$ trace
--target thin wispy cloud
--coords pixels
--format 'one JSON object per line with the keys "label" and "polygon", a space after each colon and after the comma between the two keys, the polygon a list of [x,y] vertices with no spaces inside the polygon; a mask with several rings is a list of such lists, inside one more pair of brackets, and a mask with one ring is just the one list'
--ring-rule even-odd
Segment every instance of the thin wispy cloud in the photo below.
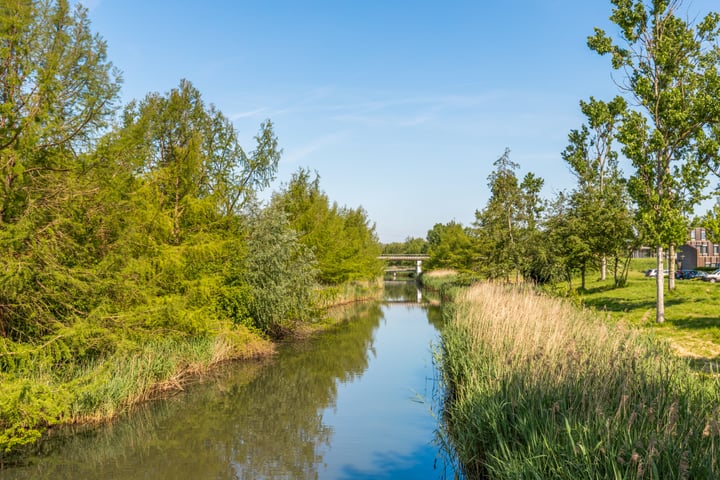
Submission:
{"label": "thin wispy cloud", "polygon": [[230,115],[229,117],[232,121],[244,118],[257,117],[261,114],[268,111],[267,107],[258,108],[253,110],[242,112],[238,112]]}
{"label": "thin wispy cloud", "polygon": [[451,111],[476,110],[479,106],[503,103],[513,92],[494,90],[479,94],[416,95],[400,96],[397,92],[345,89],[329,86],[321,86],[295,95],[275,99],[274,104],[244,112],[240,112],[230,116],[233,120],[262,115],[275,119],[283,117],[301,115],[325,115],[333,121],[365,126],[374,128],[383,127],[408,128],[418,126],[432,122],[443,112]]}
{"label": "thin wispy cloud", "polygon": [[[484,94],[466,95],[418,95],[402,97],[386,92],[367,92],[362,95],[370,97],[377,96],[364,101],[354,102],[338,98],[329,99],[325,104],[314,106],[317,110],[329,112],[331,120],[358,124],[370,127],[395,127],[404,128],[422,125],[431,122],[437,118],[440,113],[451,111],[476,111],[481,105],[496,105],[504,102],[511,93],[503,91],[492,91]],[[349,94],[345,96],[359,96],[358,93]]]}
{"label": "thin wispy cloud", "polygon": [[310,142],[295,148],[289,148],[282,161],[289,164],[295,164],[317,152],[322,150],[329,146],[337,144],[341,142],[347,136],[347,132],[338,132],[318,137]]}

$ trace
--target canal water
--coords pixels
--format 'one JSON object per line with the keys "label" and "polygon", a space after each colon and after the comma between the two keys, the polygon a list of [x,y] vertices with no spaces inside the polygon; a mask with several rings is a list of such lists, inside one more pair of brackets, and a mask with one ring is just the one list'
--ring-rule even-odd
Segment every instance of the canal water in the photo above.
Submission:
{"label": "canal water", "polygon": [[281,347],[278,355],[264,362],[232,364],[173,398],[148,404],[106,427],[76,431],[73,435],[42,443],[41,452],[24,466],[0,471],[2,479],[219,479],[440,479],[456,477],[445,457],[436,446],[437,413],[440,396],[432,349],[439,344],[438,328],[441,321],[440,308],[423,302],[413,283],[387,283],[385,301],[359,304],[343,313],[345,320],[330,331]]}

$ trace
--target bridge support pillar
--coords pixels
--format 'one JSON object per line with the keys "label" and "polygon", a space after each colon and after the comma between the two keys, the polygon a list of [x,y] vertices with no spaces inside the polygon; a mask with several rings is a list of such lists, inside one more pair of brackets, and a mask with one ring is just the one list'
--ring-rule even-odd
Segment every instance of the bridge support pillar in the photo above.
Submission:
{"label": "bridge support pillar", "polygon": [[422,260],[417,260],[416,263],[416,276],[419,276],[422,272]]}

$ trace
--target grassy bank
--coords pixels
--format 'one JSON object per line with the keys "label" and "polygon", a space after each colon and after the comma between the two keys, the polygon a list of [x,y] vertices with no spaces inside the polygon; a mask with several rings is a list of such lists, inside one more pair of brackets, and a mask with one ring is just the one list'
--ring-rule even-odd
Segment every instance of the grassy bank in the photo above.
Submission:
{"label": "grassy bank", "polygon": [[379,299],[382,295],[383,287],[383,281],[381,277],[373,281],[358,281],[346,282],[340,285],[329,287],[324,287],[317,292],[318,302],[319,308],[323,310],[337,306],[367,300]]}
{"label": "grassy bank", "polygon": [[698,373],[671,352],[666,343],[655,340],[622,322],[606,322],[590,311],[577,308],[568,302],[515,287],[481,284],[462,292],[456,299],[452,322],[443,333],[442,371],[450,396],[446,409],[447,433],[469,478],[715,478],[720,475],[720,458],[716,451],[720,437],[719,410],[720,379]]}
{"label": "grassy bank", "polygon": [[[128,410],[137,404],[181,389],[191,377],[205,372],[222,362],[268,355],[274,351],[273,343],[242,326],[225,325],[212,332],[194,336],[182,336],[168,333],[132,339],[128,332],[115,332],[119,344],[114,346],[113,353],[89,360],[78,358],[55,362],[45,349],[34,352],[24,350],[23,344],[14,344],[18,351],[9,351],[5,342],[2,360],[16,362],[11,371],[5,371],[0,374],[0,465],[22,455],[24,448],[35,443],[49,429],[57,425],[107,421]],[[91,339],[86,339],[85,348],[92,348]],[[134,332],[136,338],[141,332]]]}
{"label": "grassy bank", "polygon": [[674,352],[679,356],[692,359],[697,362],[715,363],[720,356],[720,327],[717,306],[720,302],[720,285],[696,280],[676,280],[676,289],[672,291],[667,290],[667,278],[665,284],[665,311],[666,321],[662,324],[655,323],[655,279],[644,276],[643,271],[648,268],[655,268],[654,259],[637,259],[632,262],[626,288],[612,288],[612,280],[600,281],[597,275],[588,276],[586,291],[570,292],[563,286],[558,286],[557,293],[563,296],[571,295],[577,303],[605,312],[613,318],[650,331],[655,335],[670,341]]}
{"label": "grassy bank", "polygon": [[[225,362],[255,358],[270,355],[275,352],[275,342],[255,329],[208,317],[194,320],[203,325],[196,334],[175,330],[168,324],[160,330],[129,329],[125,327],[99,329],[97,325],[77,326],[40,347],[0,339],[0,419],[0,467],[21,457],[49,430],[62,425],[106,422],[126,412],[140,403],[181,391],[187,382]],[[324,318],[321,312],[332,307],[379,296],[382,291],[382,282],[353,282],[317,292],[318,318],[315,322],[296,323],[287,334],[305,336],[323,327],[333,320]]]}
{"label": "grassy bank", "polygon": [[464,288],[473,284],[477,279],[450,269],[443,269],[423,272],[420,278],[420,282],[423,287],[428,290],[437,293],[440,298],[444,301],[451,300],[459,292]]}

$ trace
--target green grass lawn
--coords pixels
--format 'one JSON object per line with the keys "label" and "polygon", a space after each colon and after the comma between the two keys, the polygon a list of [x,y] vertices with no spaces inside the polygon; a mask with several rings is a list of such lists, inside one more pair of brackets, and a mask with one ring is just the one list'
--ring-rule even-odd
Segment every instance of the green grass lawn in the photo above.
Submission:
{"label": "green grass lawn", "polygon": [[698,280],[676,280],[676,290],[667,291],[667,277],[665,284],[665,323],[659,324],[655,323],[656,279],[644,277],[644,270],[655,267],[655,259],[635,259],[631,263],[627,287],[614,289],[612,278],[600,282],[598,273],[588,274],[585,291],[579,293],[579,297],[586,306],[606,312],[612,317],[649,330],[659,337],[668,339],[679,356],[695,359],[704,364],[711,363],[720,363],[720,285]]}

